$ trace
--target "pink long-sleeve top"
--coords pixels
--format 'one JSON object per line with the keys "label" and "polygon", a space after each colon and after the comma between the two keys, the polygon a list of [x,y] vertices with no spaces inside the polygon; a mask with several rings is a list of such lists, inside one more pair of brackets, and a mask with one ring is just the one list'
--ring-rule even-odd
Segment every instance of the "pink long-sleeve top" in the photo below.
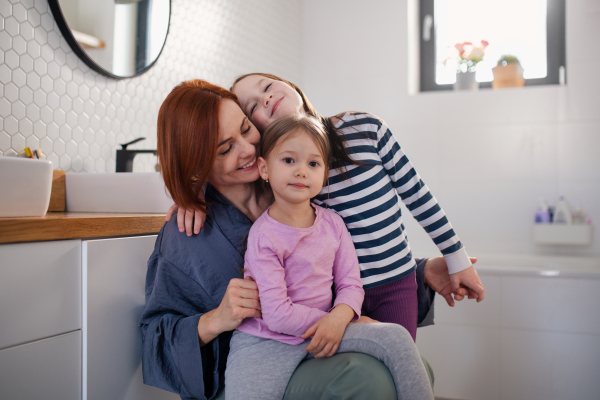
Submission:
{"label": "pink long-sleeve top", "polygon": [[[314,224],[308,228],[296,228],[279,223],[268,215],[268,210],[259,217],[250,230],[245,258],[245,276],[250,276],[257,282],[262,310],[262,318],[246,318],[237,330],[259,337],[271,339],[290,344],[301,344],[304,340],[300,337],[310,327],[337,305],[343,303],[351,307],[355,313],[355,319],[359,317],[364,296],[356,252],[352,240],[342,219],[335,212],[314,205],[316,216]],[[335,284],[335,301],[332,308],[332,284]]]}

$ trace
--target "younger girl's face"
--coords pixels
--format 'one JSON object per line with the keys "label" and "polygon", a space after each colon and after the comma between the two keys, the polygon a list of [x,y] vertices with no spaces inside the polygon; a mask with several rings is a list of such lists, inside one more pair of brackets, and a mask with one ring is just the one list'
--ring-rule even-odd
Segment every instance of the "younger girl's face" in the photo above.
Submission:
{"label": "younger girl's face", "polygon": [[262,132],[266,129],[269,124],[283,117],[296,113],[304,113],[303,102],[298,92],[284,82],[272,79],[259,75],[249,75],[238,82],[234,85],[233,91],[237,96],[243,111],[257,128]]}
{"label": "younger girl's face", "polygon": [[327,169],[320,151],[310,136],[301,129],[288,134],[280,140],[268,155],[266,160],[259,156],[258,167],[261,177],[268,180],[275,196],[276,201],[283,201],[294,204],[298,204],[309,201],[320,192],[323,186]]}

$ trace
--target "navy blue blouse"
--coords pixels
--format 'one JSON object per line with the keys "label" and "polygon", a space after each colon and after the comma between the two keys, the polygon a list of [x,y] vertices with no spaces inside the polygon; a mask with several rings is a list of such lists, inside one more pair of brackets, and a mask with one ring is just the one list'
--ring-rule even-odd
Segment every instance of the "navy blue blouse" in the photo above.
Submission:
{"label": "navy blue blouse", "polygon": [[[243,252],[252,221],[209,184],[205,197],[211,205],[204,226],[198,235],[188,236],[178,230],[176,217],[166,222],[158,235],[154,250],[148,262],[145,292],[146,306],[139,322],[142,329],[143,343],[143,373],[144,383],[179,394],[182,399],[210,399],[215,397],[219,388],[224,385],[224,373],[231,335],[231,331],[222,333],[210,343],[201,348],[198,336],[197,327],[201,315],[218,307],[224,295],[230,280],[234,278],[242,278],[241,269],[244,263]],[[420,323],[430,313],[434,292],[422,283],[424,261],[417,271]]]}

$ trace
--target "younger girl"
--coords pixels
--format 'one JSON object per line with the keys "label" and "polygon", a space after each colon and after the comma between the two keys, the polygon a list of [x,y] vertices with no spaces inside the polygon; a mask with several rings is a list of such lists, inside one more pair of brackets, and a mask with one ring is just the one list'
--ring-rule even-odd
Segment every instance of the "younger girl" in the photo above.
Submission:
{"label": "younger girl", "polygon": [[[334,212],[311,204],[311,198],[318,194],[327,178],[330,152],[327,136],[320,122],[308,116],[292,115],[273,123],[263,135],[258,166],[261,177],[271,186],[275,199],[273,205],[258,218],[250,230],[245,258],[246,276],[251,276],[257,283],[263,318],[247,318],[233,334],[225,375],[225,399],[281,399],[291,375],[301,361],[308,357],[328,357],[338,352],[359,352],[372,355],[386,364],[394,380],[398,398],[433,399],[425,368],[407,331],[398,325],[369,323],[348,324],[360,316],[364,294],[354,246],[342,219]],[[332,309],[332,283],[336,290]]]}

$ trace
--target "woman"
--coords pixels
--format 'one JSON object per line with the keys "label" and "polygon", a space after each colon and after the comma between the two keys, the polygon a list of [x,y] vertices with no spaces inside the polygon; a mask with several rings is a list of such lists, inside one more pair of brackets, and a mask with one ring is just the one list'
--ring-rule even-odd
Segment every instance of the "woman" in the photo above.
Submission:
{"label": "woman", "polygon": [[[148,263],[146,286],[146,307],[140,321],[143,333],[143,362],[145,383],[180,394],[183,399],[214,399],[222,392],[224,371],[232,332],[246,317],[261,317],[256,285],[253,281],[240,279],[245,239],[253,221],[260,216],[272,201],[271,194],[260,190],[254,183],[259,177],[255,159],[260,135],[241,110],[233,93],[202,81],[188,81],[178,86],[169,95],[161,107],[158,122],[158,154],[165,183],[175,202],[187,208],[198,208],[209,215],[199,235],[189,236],[181,234],[174,219],[166,224],[158,235],[155,249]],[[326,392],[333,398],[393,398],[394,387],[388,372],[378,361],[363,355],[345,354],[322,360],[308,360],[298,368],[291,380],[285,398],[322,398]],[[437,287],[450,297],[449,281],[444,279],[444,264],[432,265]],[[205,202],[197,199],[201,186],[195,183],[209,181]],[[424,294],[425,313],[432,298]],[[367,317],[360,322],[372,322]]]}

